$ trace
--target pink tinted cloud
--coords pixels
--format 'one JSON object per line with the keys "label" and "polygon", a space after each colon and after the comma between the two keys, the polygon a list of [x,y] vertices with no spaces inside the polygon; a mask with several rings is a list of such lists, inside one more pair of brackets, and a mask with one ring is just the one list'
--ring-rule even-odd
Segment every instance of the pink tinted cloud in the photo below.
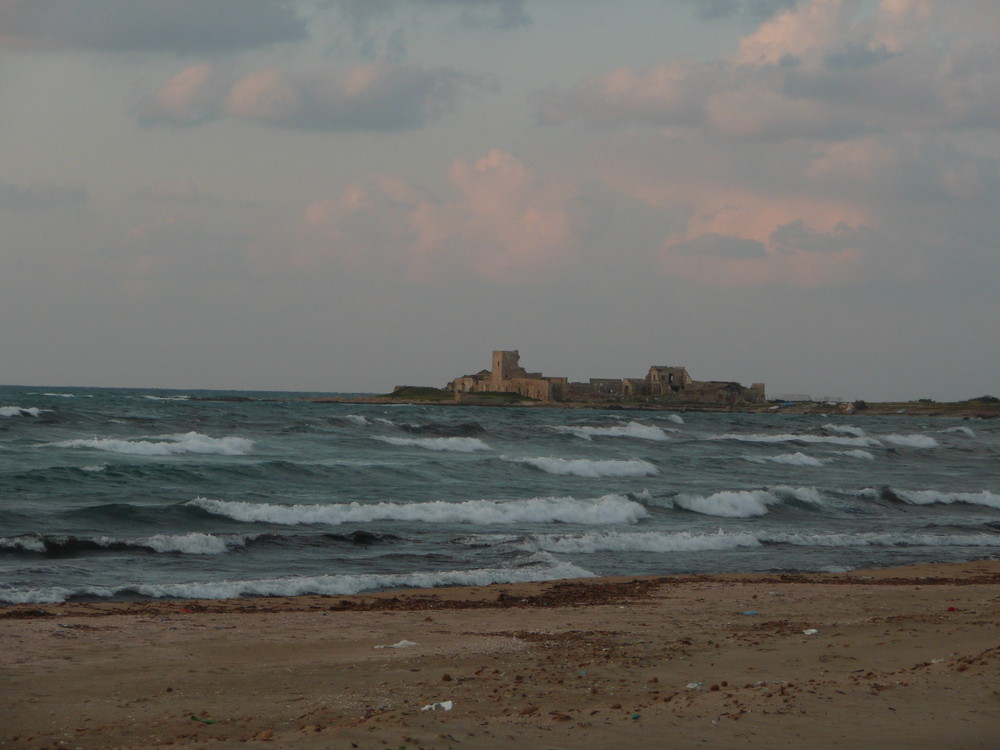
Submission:
{"label": "pink tinted cloud", "polygon": [[490,80],[447,68],[426,69],[411,65],[372,63],[342,70],[293,71],[270,67],[239,75],[210,64],[190,66],[170,78],[142,101],[138,109],[140,122],[147,125],[192,126],[228,117],[248,120],[273,127],[321,131],[388,131],[418,128],[447,114],[471,91],[491,89],[494,85]]}
{"label": "pink tinted cloud", "polygon": [[850,138],[890,128],[927,130],[943,128],[1000,127],[1000,53],[996,45],[996,10],[976,16],[970,9],[986,7],[976,0],[931,3],[927,0],[884,0],[872,10],[861,0],[807,0],[771,18],[741,40],[737,51],[728,57],[703,63],[671,62],[641,70],[619,69],[583,81],[569,91],[549,91],[539,107],[540,119],[551,124],[576,119],[609,125],[640,121],[662,128],[693,128],[726,139]]}
{"label": "pink tinted cloud", "polygon": [[438,200],[397,176],[384,176],[348,186],[338,198],[317,201],[307,206],[303,214],[301,248],[291,260],[299,268],[311,268],[332,258],[349,268],[363,269],[386,264],[403,269],[410,280],[429,280],[456,273],[470,274],[501,283],[520,283],[546,278],[573,261],[578,241],[579,216],[574,209],[575,191],[568,186],[545,181],[514,156],[495,149],[474,162],[456,158],[447,175],[454,194],[449,200]]}

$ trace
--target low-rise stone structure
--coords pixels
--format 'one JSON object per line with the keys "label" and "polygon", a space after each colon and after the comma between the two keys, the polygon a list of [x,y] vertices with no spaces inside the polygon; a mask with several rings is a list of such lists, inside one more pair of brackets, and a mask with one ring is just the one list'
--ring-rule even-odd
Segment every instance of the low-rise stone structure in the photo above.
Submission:
{"label": "low-rise stone structure", "polygon": [[564,377],[545,376],[539,372],[528,372],[519,365],[519,352],[515,350],[493,350],[492,369],[456,378],[445,387],[455,394],[457,401],[469,400],[477,393],[514,393],[540,401],[594,401],[647,398],[654,400],[714,404],[756,403],[765,400],[765,387],[763,383],[755,383],[748,388],[731,381],[695,381],[684,367],[652,366],[644,378],[625,378],[619,379],[595,378],[586,383],[569,381]]}

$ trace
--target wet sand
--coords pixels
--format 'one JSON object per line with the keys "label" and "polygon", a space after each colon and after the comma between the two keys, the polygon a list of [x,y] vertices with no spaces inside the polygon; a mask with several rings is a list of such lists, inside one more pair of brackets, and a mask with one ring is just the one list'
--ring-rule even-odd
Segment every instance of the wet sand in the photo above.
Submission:
{"label": "wet sand", "polygon": [[0,748],[288,747],[293,748],[512,748],[768,747],[995,748],[1000,734],[1000,560],[837,574],[730,575],[572,581],[384,593],[366,596],[273,598],[224,601],[27,605],[0,609]]}

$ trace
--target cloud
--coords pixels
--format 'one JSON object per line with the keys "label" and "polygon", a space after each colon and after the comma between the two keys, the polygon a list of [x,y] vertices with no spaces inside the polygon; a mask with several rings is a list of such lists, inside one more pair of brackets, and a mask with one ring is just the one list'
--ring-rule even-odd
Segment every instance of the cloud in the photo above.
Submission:
{"label": "cloud", "polygon": [[821,231],[797,220],[789,224],[776,227],[763,242],[712,233],[703,234],[688,240],[669,242],[661,250],[660,261],[668,273],[693,279],[708,285],[727,287],[745,287],[777,283],[805,287],[831,286],[858,280],[867,268],[867,245],[871,242],[872,230],[840,224],[829,231]]}
{"label": "cloud", "polygon": [[297,14],[294,0],[105,0],[0,0],[0,42],[14,47],[55,49],[72,48],[108,51],[139,51],[207,54],[254,48],[278,42],[298,41],[306,37],[306,21]]}
{"label": "cloud", "polygon": [[318,131],[394,131],[420,128],[452,111],[469,90],[490,88],[492,83],[483,78],[446,68],[424,69],[415,66],[377,63],[355,67],[342,72],[327,71],[295,72],[267,67],[235,78],[218,66],[198,65],[187,68],[169,79],[138,105],[138,120],[145,125],[191,126],[228,117],[244,119],[276,127]]}
{"label": "cloud", "polygon": [[612,127],[641,122],[659,128],[695,128],[725,140],[815,138],[842,140],[886,131],[1000,127],[1000,49],[988,31],[982,32],[969,22],[959,28],[942,3],[933,5],[922,0],[885,0],[869,15],[860,0],[810,0],[777,13],[740,41],[739,49],[728,58],[702,63],[669,62],[642,70],[623,68],[583,81],[570,90],[547,91],[537,107],[541,121],[560,124],[574,119]]}
{"label": "cloud", "polygon": [[203,194],[196,184],[190,180],[163,180],[152,186],[138,190],[131,196],[131,199],[154,202],[197,203],[211,199]]}
{"label": "cloud", "polygon": [[575,208],[576,193],[571,187],[544,181],[514,156],[495,149],[477,161],[455,160],[447,174],[453,193],[451,200],[441,200],[395,176],[384,176],[348,186],[338,198],[313,202],[304,210],[299,251],[290,261],[299,268],[312,268],[333,261],[358,272],[371,268],[400,271],[410,280],[425,280],[458,273],[470,274],[497,282],[524,282],[546,278],[573,260],[579,239],[580,217]]}
{"label": "cloud", "polygon": [[726,18],[737,16],[756,21],[764,20],[780,12],[794,7],[800,0],[685,0],[696,7],[698,17],[707,20]]}
{"label": "cloud", "polygon": [[16,210],[42,211],[63,208],[86,202],[86,190],[80,186],[48,184],[17,185],[0,181],[0,208]]}

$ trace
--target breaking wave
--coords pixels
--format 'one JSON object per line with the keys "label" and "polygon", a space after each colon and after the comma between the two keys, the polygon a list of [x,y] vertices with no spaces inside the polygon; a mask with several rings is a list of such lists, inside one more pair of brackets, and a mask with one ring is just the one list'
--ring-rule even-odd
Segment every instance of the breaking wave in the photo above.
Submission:
{"label": "breaking wave", "polygon": [[959,433],[964,435],[970,438],[976,438],[976,433],[970,428],[963,426],[957,426],[942,430],[941,432],[946,433]]}
{"label": "breaking wave", "polygon": [[605,427],[585,426],[557,426],[549,428],[557,432],[571,434],[590,441],[593,437],[623,437],[659,441],[667,441],[668,437],[664,430],[658,427],[632,421],[625,424]]}
{"label": "breaking wave", "polygon": [[61,602],[73,597],[100,597],[107,598],[129,594],[152,598],[203,599],[217,599],[253,596],[348,595],[369,591],[402,588],[431,588],[447,586],[479,586],[497,583],[514,583],[560,579],[594,577],[593,573],[574,564],[559,561],[544,553],[538,553],[523,568],[483,568],[479,569],[388,574],[327,575],[228,581],[130,585],[117,587],[93,586],[74,589],[59,587],[40,589],[0,590],[0,601],[12,603],[38,603]]}
{"label": "breaking wave", "polygon": [[841,455],[863,460],[874,460],[875,456],[870,451],[860,450],[851,450],[842,452]]}
{"label": "breaking wave", "polygon": [[160,553],[177,553],[199,555],[214,555],[224,553],[244,545],[256,537],[239,535],[215,535],[197,532],[178,535],[161,534],[131,539],[104,536],[96,537],[50,536],[28,535],[0,538],[0,552],[26,552],[53,555],[76,554],[91,551],[142,550]]}
{"label": "breaking wave", "polygon": [[714,436],[709,439],[718,440],[735,440],[744,442],[765,443],[795,442],[808,443],[826,443],[840,445],[863,447],[882,446],[881,441],[865,436],[841,436],[802,434],[744,434],[730,433]]}
{"label": "breaking wave", "polygon": [[397,446],[413,446],[435,451],[447,451],[468,453],[483,450],[490,450],[489,446],[478,438],[462,437],[405,438],[395,437],[384,437],[380,436],[375,439]]}
{"label": "breaking wave", "polygon": [[757,463],[771,462],[781,464],[799,466],[806,466],[815,467],[824,465],[827,462],[799,452],[791,454],[783,454],[772,456],[754,457],[756,456],[744,456],[746,460]]}
{"label": "breaking wave", "polygon": [[575,535],[538,534],[516,542],[515,546],[523,549],[568,554],[590,554],[604,552],[640,552],[663,553],[714,551],[770,545],[786,545],[804,547],[848,547],[869,546],[892,547],[932,546],[1000,547],[1000,534],[941,534],[904,532],[844,533],[767,532],[725,532],[720,529],[717,533],[667,532],[642,532],[624,533],[616,531],[591,532]]}
{"label": "breaking wave", "polygon": [[621,495],[606,495],[595,499],[582,500],[566,497],[554,497],[504,501],[472,500],[461,502],[435,501],[409,504],[386,502],[367,504],[356,503],[331,505],[288,505],[260,504],[199,498],[184,504],[243,522],[262,522],[285,525],[363,523],[382,520],[432,523],[491,524],[544,523],[560,522],[591,525],[636,523],[650,515],[644,506]]}
{"label": "breaking wave", "polygon": [[564,476],[568,475],[587,478],[614,477],[629,477],[652,476],[658,474],[658,470],[651,463],[641,460],[610,460],[566,459],[545,457],[529,458],[513,458],[504,456],[503,460],[514,463],[523,463],[550,474]]}
{"label": "breaking wave", "polygon": [[162,440],[128,440],[104,438],[77,439],[48,444],[55,447],[74,448],[88,448],[122,454],[153,456],[165,456],[189,453],[196,454],[245,455],[251,451],[254,444],[252,440],[234,436],[215,438],[195,432],[190,432],[183,434],[161,436]]}
{"label": "breaking wave", "polygon": [[707,496],[690,494],[681,494],[671,498],[654,500],[652,504],[678,508],[702,514],[723,517],[747,517],[762,516],[768,513],[769,506],[793,502],[821,505],[822,501],[817,490],[813,488],[776,487],[766,490],[721,491]]}
{"label": "breaking wave", "polygon": [[916,434],[908,435],[891,434],[881,436],[881,439],[889,443],[906,447],[918,448],[922,449],[938,447],[938,441],[929,436]]}
{"label": "breaking wave", "polygon": [[37,407],[2,406],[0,409],[0,417],[6,417],[29,416],[38,417],[43,410]]}
{"label": "breaking wave", "polygon": [[881,489],[868,488],[860,492],[861,496],[876,499],[894,499],[911,505],[964,504],[983,506],[1000,509],[1000,495],[984,490],[978,493],[968,492],[944,492],[933,490],[901,490],[886,487]]}
{"label": "breaking wave", "polygon": [[866,433],[863,429],[856,427],[847,425],[825,424],[822,428],[835,433],[848,435],[856,437],[865,437]]}

